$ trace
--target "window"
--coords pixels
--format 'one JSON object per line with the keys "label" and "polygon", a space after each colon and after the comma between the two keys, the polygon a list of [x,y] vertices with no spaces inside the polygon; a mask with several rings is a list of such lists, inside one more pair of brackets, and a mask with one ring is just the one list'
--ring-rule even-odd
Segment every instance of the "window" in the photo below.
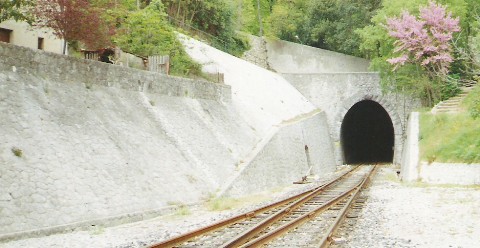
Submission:
{"label": "window", "polygon": [[38,46],[37,48],[41,50],[44,50],[44,38],[40,37],[38,37]]}
{"label": "window", "polygon": [[1,42],[5,42],[10,43],[10,37],[12,30],[0,28],[0,40]]}

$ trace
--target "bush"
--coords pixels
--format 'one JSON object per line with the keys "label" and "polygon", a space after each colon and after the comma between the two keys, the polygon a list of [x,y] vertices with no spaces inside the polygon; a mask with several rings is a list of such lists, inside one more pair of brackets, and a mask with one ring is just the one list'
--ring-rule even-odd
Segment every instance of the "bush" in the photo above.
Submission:
{"label": "bush", "polygon": [[469,93],[469,94],[465,100],[465,104],[470,114],[473,119],[476,119],[480,117],[480,88],[478,85],[473,91]]}
{"label": "bush", "polygon": [[151,55],[170,55],[170,70],[171,74],[180,76],[199,75],[201,70],[200,65],[192,60],[183,49],[182,45],[178,40],[174,31],[167,21],[163,6],[161,2],[157,0],[152,2],[149,6],[144,9],[132,12],[126,18],[114,40],[119,47],[126,51],[145,57]]}

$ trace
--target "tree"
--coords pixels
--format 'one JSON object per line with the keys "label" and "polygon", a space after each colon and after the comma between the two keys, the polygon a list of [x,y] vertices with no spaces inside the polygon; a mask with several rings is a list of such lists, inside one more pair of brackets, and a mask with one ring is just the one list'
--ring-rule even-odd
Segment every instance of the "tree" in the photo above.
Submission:
{"label": "tree", "polygon": [[371,24],[363,28],[356,30],[362,40],[360,48],[365,55],[371,60],[371,70],[380,72],[382,85],[386,91],[403,92],[418,97],[423,100],[424,104],[430,106],[439,101],[447,98],[457,93],[459,89],[457,77],[462,80],[467,76],[464,64],[466,60],[458,60],[457,48],[466,48],[468,44],[465,34],[469,24],[465,20],[466,16],[473,10],[472,5],[477,0],[439,0],[454,16],[460,19],[460,28],[464,31],[454,33],[452,41],[457,44],[452,54],[454,60],[450,67],[450,73],[447,81],[431,80],[428,70],[420,64],[406,63],[402,66],[398,66],[394,73],[392,70],[394,66],[386,60],[400,55],[395,50],[395,38],[388,34],[387,21],[388,17],[401,17],[403,11],[408,11],[411,15],[420,16],[420,6],[428,6],[429,0],[406,0],[402,1],[392,0],[382,0],[382,6],[371,19]]}
{"label": "tree", "polygon": [[356,29],[364,27],[370,23],[370,19],[375,12],[380,6],[381,0],[300,0],[296,1],[282,0],[277,0],[270,18],[273,34],[278,38],[338,52],[358,56],[364,55],[359,48],[361,41],[360,36],[354,32]]}
{"label": "tree", "polygon": [[28,11],[24,11],[27,9],[32,6],[33,6],[34,2],[31,0],[4,0],[0,1],[0,23],[6,20],[13,19],[17,21],[26,21],[30,23],[32,21],[32,17],[29,15]]}
{"label": "tree", "polygon": [[146,8],[130,12],[122,24],[115,37],[115,43],[124,50],[145,57],[151,55],[169,55],[171,64],[171,73],[175,75],[194,75],[200,73],[200,67],[191,60],[183,49],[182,45],[177,39],[176,35],[171,27],[168,23],[163,4],[160,0],[153,0]]}
{"label": "tree", "polygon": [[308,16],[307,16],[309,5],[308,5],[310,0],[300,0],[296,1],[284,0],[277,0],[276,4],[273,6],[272,13],[269,18],[269,22],[271,26],[271,31],[274,37],[277,37],[284,40],[305,44],[309,37],[309,28],[307,25]]}
{"label": "tree", "polygon": [[395,47],[394,52],[401,52],[400,56],[386,60],[391,64],[395,65],[394,69],[406,63],[418,63],[425,68],[431,78],[439,77],[444,81],[449,71],[450,63],[454,61],[451,54],[452,48],[450,43],[453,38],[453,33],[460,31],[459,22],[459,18],[451,18],[451,12],[447,13],[445,7],[431,1],[428,7],[424,7],[420,8],[420,15],[419,19],[412,15],[407,11],[403,12],[401,18],[394,17],[387,19],[387,28],[390,36],[396,38],[394,43]]}
{"label": "tree", "polygon": [[[102,10],[92,7],[88,0],[38,0],[35,10],[36,21],[35,25],[41,27],[47,27],[53,29],[55,35],[60,38],[68,42],[79,41],[85,44],[87,48],[94,49],[106,46],[110,44],[110,37],[113,33],[113,27],[107,25],[105,21],[100,18]],[[63,52],[65,53],[66,47],[65,43]]]}
{"label": "tree", "polygon": [[169,19],[176,25],[204,38],[211,41],[213,46],[219,49],[234,55],[240,56],[248,46],[248,42],[238,35],[235,31],[236,18],[234,9],[236,5],[234,2],[223,0],[164,0]]}

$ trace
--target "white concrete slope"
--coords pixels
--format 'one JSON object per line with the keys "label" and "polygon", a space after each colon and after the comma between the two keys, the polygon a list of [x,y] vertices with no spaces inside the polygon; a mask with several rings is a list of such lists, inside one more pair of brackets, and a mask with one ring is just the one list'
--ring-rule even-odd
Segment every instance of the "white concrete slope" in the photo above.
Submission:
{"label": "white concrete slope", "polygon": [[191,57],[202,65],[205,72],[214,73],[224,73],[225,77],[225,84],[232,86],[232,102],[236,107],[243,118],[262,136],[266,135],[271,127],[282,122],[303,114],[315,111],[316,107],[312,104],[287,81],[279,75],[214,48],[196,40],[180,34],[180,38],[185,47],[187,52]]}
{"label": "white concrete slope", "polygon": [[104,225],[122,220],[140,219],[149,214],[157,214],[172,205],[195,203],[206,199],[220,190],[231,195],[241,195],[289,184],[303,175],[312,167],[314,172],[319,174],[332,170],[334,164],[332,146],[328,133],[326,117],[280,76],[191,39],[183,38],[188,51],[193,57],[202,63],[207,71],[217,70],[225,74],[226,85],[173,77],[109,64],[63,56],[0,43],[0,241],[24,237],[43,235],[71,228],[90,226],[94,223]]}

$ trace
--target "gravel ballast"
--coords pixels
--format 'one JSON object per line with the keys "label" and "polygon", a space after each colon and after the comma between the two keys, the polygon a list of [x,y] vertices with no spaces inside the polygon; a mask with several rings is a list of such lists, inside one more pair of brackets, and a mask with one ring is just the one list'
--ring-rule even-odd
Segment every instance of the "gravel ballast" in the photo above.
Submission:
{"label": "gravel ballast", "polygon": [[[368,198],[352,230],[347,236],[336,239],[343,241],[335,247],[480,247],[480,191],[480,187],[460,187],[452,185],[433,186],[417,183],[401,183],[396,174],[396,169],[389,167],[383,167],[377,173],[370,188],[366,193]],[[10,248],[25,247],[142,247],[219,220],[251,209],[262,204],[253,202],[237,210],[221,211],[208,211],[202,206],[191,208],[186,211],[179,211],[175,214],[109,228],[93,227],[88,231],[82,231],[14,241],[0,244],[0,247]],[[309,185],[292,185],[281,192],[269,193],[277,199],[285,197],[304,188],[313,186]]]}

